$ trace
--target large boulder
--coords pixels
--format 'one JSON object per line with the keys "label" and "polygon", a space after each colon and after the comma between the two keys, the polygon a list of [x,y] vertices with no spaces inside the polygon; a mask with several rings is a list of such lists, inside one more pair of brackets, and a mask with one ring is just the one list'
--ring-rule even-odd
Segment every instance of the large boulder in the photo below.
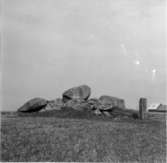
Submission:
{"label": "large boulder", "polygon": [[91,88],[89,86],[85,85],[81,85],[81,86],[71,88],[64,92],[62,96],[63,96],[63,101],[66,102],[73,99],[78,99],[87,100],[89,97],[91,93]]}
{"label": "large boulder", "polygon": [[61,98],[57,98],[57,99],[49,101],[48,102],[45,108],[43,109],[46,110],[61,110],[61,109],[64,105],[64,103],[62,99]]}
{"label": "large boulder", "polygon": [[104,95],[100,97],[99,100],[102,105],[106,107],[103,108],[109,108],[114,107],[123,108],[124,110],[125,106],[125,101],[122,99],[115,97]]}
{"label": "large boulder", "polygon": [[34,98],[32,99],[27,102],[22,106],[18,109],[18,112],[35,112],[39,111],[45,107],[47,105],[48,101],[42,98]]}

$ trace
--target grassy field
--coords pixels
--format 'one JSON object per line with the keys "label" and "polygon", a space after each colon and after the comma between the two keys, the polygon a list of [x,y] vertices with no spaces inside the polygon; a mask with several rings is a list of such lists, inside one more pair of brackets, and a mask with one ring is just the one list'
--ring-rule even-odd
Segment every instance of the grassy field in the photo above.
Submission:
{"label": "grassy field", "polygon": [[58,111],[59,112],[54,112],[34,114],[27,114],[18,115],[15,113],[1,113],[1,161],[54,161],[91,161],[98,162],[104,161],[109,162],[116,161],[125,162],[129,161],[148,162],[166,162],[166,127],[165,114],[150,114],[145,121],[126,119],[112,119],[103,117],[99,117],[90,115],[86,115],[79,113],[72,114]]}

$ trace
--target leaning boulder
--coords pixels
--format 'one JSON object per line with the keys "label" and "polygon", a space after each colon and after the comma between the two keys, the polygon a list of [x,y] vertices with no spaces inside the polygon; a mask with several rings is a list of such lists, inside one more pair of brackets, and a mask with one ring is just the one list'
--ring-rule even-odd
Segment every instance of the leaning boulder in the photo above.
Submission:
{"label": "leaning boulder", "polygon": [[99,100],[101,104],[109,108],[112,107],[126,108],[125,107],[125,101],[122,99],[115,97],[104,95],[100,97]]}
{"label": "leaning boulder", "polygon": [[47,105],[48,101],[42,98],[34,98],[32,99],[27,102],[22,106],[18,109],[18,112],[35,112],[39,111],[45,107]]}
{"label": "leaning boulder", "polygon": [[73,99],[78,99],[87,100],[89,97],[91,93],[91,90],[89,86],[85,85],[80,85],[82,86],[74,87],[64,92],[62,96],[63,96],[63,101],[66,102]]}

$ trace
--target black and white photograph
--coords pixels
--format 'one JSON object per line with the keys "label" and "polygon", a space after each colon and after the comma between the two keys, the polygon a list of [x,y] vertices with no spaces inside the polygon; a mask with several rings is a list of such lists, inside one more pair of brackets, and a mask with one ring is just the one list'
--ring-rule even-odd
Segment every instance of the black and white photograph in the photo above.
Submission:
{"label": "black and white photograph", "polygon": [[0,162],[100,162],[123,163],[167,163],[167,132],[166,128],[167,104],[167,0],[162,0],[0,0]]}

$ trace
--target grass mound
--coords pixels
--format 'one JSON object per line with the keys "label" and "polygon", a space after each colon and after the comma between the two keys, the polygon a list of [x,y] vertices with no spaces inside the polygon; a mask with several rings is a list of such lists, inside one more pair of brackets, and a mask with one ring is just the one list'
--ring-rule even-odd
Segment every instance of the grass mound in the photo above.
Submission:
{"label": "grass mound", "polygon": [[123,119],[127,119],[131,120],[134,119],[138,119],[138,112],[134,110],[125,109],[117,108],[118,107],[111,108],[113,109],[109,111],[110,116],[106,116],[102,110],[102,115],[96,115],[93,111],[87,110],[76,110],[70,107],[65,107],[60,110],[53,110],[41,112],[25,113],[21,113],[19,112],[16,114],[22,117],[28,117],[26,116],[33,117],[51,117],[66,118],[81,119],[98,120],[102,120],[106,121],[115,119],[119,119],[119,120]]}
{"label": "grass mound", "polygon": [[94,119],[101,120],[99,119],[104,120],[106,119],[107,120],[110,118],[103,116],[105,115],[98,116],[93,113],[94,112],[88,111],[78,111],[74,109],[67,107],[60,110],[53,110],[41,112],[27,113],[29,114],[25,113],[17,113],[18,116],[23,117],[55,117],[59,118],[76,119],[87,119],[92,120],[90,119],[94,120],[92,119],[96,120]]}

